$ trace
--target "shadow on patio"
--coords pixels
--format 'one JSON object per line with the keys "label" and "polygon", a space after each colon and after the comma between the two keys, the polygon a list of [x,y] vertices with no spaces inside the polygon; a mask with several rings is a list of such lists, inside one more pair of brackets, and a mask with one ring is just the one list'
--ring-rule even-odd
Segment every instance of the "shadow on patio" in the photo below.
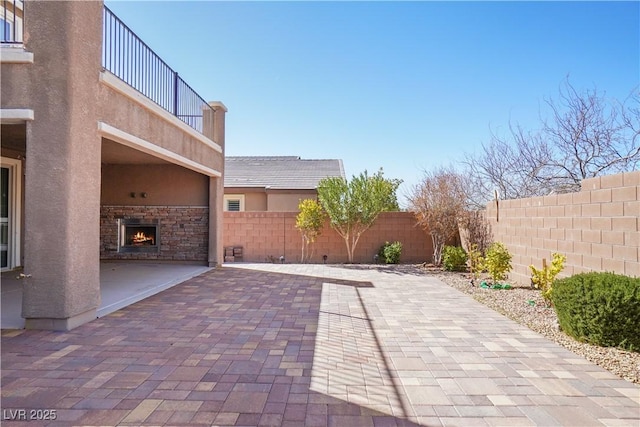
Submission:
{"label": "shadow on patio", "polygon": [[359,293],[361,287],[371,287],[372,283],[243,268],[224,267],[191,279],[177,286],[66,333],[34,331],[2,331],[2,409],[56,409],[56,424],[111,425],[177,424],[182,425],[293,425],[300,426],[417,425],[407,420],[407,409]]}

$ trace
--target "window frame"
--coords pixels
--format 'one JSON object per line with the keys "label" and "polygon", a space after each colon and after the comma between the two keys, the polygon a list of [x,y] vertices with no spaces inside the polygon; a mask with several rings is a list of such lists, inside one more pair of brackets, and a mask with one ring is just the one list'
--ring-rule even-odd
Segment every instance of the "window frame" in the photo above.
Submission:
{"label": "window frame", "polygon": [[[245,212],[245,195],[241,194],[224,194],[224,206],[223,210],[226,212]],[[239,206],[239,210],[233,210],[229,209],[229,202],[237,202]]]}

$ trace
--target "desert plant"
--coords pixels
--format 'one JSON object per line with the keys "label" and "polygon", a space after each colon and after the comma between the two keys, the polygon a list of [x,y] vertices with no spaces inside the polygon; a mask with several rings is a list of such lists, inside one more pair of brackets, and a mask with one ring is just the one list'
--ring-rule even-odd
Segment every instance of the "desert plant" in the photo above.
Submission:
{"label": "desert plant", "polygon": [[540,290],[543,297],[547,303],[547,305],[551,305],[551,294],[553,290],[552,285],[556,277],[564,268],[564,264],[566,261],[566,257],[559,253],[552,253],[552,261],[550,267],[543,258],[542,270],[537,270],[533,264],[529,266],[532,272],[532,282],[536,288]]}
{"label": "desert plant", "polygon": [[375,221],[381,212],[388,211],[395,211],[399,209],[396,194],[397,189],[402,181],[397,179],[385,179],[381,168],[375,175],[369,175],[366,171],[348,181],[341,177],[328,177],[321,180],[318,185],[318,199],[323,208],[327,213],[330,221],[330,225],[345,241],[349,263],[353,262],[355,249],[361,236]]}
{"label": "desert plant", "polygon": [[472,279],[471,282],[474,286],[476,282],[480,277],[483,271],[485,271],[485,260],[482,252],[478,248],[478,244],[471,244],[469,250],[468,255],[468,259],[469,269],[472,275]]}
{"label": "desert plant", "polygon": [[476,249],[480,251],[481,255],[484,254],[492,242],[492,234],[490,225],[485,216],[486,211],[475,210],[471,211],[467,211],[461,214],[459,219],[459,223],[461,235],[466,241],[468,250],[470,251],[472,246],[475,245]]}
{"label": "desert plant", "polygon": [[313,249],[312,245],[320,234],[326,218],[326,214],[319,203],[315,200],[311,199],[305,199],[300,202],[298,207],[300,211],[296,218],[296,227],[301,231],[303,242],[302,247],[301,262],[304,263],[313,257]]}
{"label": "desert plant", "polygon": [[464,210],[466,197],[464,177],[451,168],[439,168],[441,169],[426,172],[421,182],[414,188],[412,193],[409,197],[409,209],[416,216],[417,222],[432,238],[433,250],[433,263],[439,266],[442,261],[443,250],[446,243],[455,238],[459,230],[458,219]]}
{"label": "desert plant", "polygon": [[402,248],[402,243],[398,241],[392,243],[388,242],[381,246],[378,253],[379,257],[383,260],[388,264],[399,264]]}
{"label": "desert plant", "polygon": [[512,257],[507,248],[501,242],[493,242],[487,251],[485,258],[484,266],[494,284],[501,280],[505,280],[509,271],[512,269],[511,262]]}
{"label": "desert plant", "polygon": [[461,247],[457,246],[445,246],[443,250],[443,268],[448,271],[462,271],[466,269],[466,264],[468,259],[467,252]]}
{"label": "desert plant", "polygon": [[615,346],[638,352],[640,348],[640,334],[637,329],[640,324],[640,279],[612,273],[593,272],[579,274],[555,281],[551,298],[562,330],[578,340],[602,346]]}

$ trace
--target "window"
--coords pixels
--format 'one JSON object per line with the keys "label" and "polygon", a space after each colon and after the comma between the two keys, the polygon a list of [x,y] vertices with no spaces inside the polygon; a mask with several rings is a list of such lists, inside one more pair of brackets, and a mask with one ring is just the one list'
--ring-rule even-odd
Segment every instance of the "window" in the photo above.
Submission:
{"label": "window", "polygon": [[224,210],[232,212],[239,212],[244,211],[244,195],[224,195]]}
{"label": "window", "polygon": [[0,43],[22,43],[23,21],[23,2],[18,0],[10,0],[8,1],[3,1],[0,5]]}
{"label": "window", "polygon": [[2,41],[12,41],[12,38],[11,23],[1,18],[0,19],[0,26],[1,36],[0,36]]}

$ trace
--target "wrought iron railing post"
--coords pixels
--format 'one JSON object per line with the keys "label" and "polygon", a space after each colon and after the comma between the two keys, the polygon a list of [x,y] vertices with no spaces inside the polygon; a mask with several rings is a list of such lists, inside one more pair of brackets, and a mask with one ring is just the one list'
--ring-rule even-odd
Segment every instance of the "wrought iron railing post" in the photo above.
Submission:
{"label": "wrought iron railing post", "polygon": [[173,114],[177,116],[179,116],[178,111],[178,84],[179,78],[178,73],[174,71],[173,87],[174,91],[173,96]]}

